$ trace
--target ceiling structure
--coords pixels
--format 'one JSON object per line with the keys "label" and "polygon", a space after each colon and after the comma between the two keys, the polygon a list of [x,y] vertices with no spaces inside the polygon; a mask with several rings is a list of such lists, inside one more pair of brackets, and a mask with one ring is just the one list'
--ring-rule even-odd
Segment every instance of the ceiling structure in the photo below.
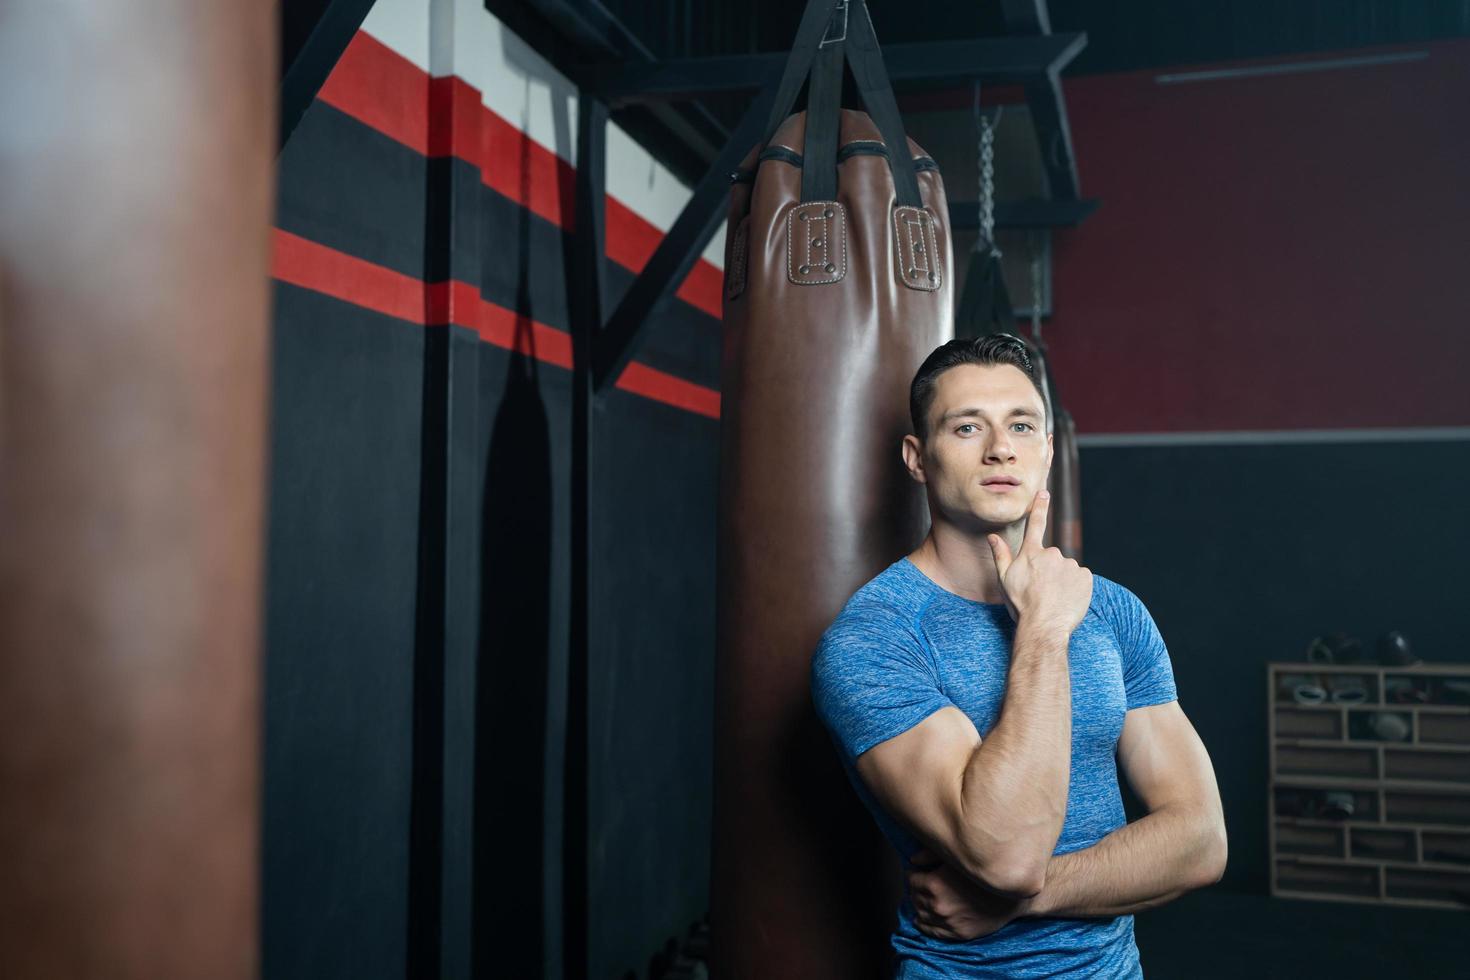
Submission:
{"label": "ceiling structure", "polygon": [[[1091,39],[1087,50],[1072,66],[1071,73],[1115,71],[1428,40],[1470,35],[1470,3],[1465,0],[1189,0],[1050,0],[1050,26],[1054,32],[1085,32]],[[601,4],[661,58],[782,50],[794,33],[803,5],[793,0],[603,0]],[[880,42],[896,43],[1006,34],[1003,1],[987,0],[871,0],[870,7]]]}
{"label": "ceiling structure", "polygon": [[[1041,18],[1055,33],[1085,32],[1089,45],[1065,70],[1069,74],[1145,69],[1470,36],[1470,0],[1188,0],[872,0],[870,7],[879,41],[890,44],[1017,34],[1016,20]],[[484,5],[571,77],[579,66],[598,61],[645,61],[785,51],[805,5],[794,0],[487,0]],[[282,0],[283,140],[373,0]],[[693,104],[645,106],[619,113],[617,119],[689,182],[714,156],[746,102],[742,95],[712,94]]]}
{"label": "ceiling structure", "polygon": [[[1279,56],[1470,35],[1470,0],[1151,0],[893,0],[869,0],[876,33],[884,45],[1037,33],[1086,33],[1088,45],[1064,70],[1069,75]],[[484,5],[576,80],[577,68],[592,61],[651,61],[780,52],[788,48],[805,5],[795,0],[487,0]],[[616,109],[614,117],[691,185],[712,159],[748,101],[747,94],[710,93],[695,102]],[[308,4],[324,0],[287,0]]]}

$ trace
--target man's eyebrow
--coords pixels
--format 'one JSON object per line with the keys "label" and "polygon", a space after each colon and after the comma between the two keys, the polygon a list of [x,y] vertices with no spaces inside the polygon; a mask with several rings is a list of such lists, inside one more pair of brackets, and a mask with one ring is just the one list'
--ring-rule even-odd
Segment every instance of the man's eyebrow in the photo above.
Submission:
{"label": "man's eyebrow", "polygon": [[[964,417],[980,417],[984,414],[981,409],[972,407],[953,410],[946,413],[940,418],[940,425]],[[1013,408],[1007,413],[1006,418],[1023,417],[1039,418],[1038,413],[1033,408],[1018,406]]]}

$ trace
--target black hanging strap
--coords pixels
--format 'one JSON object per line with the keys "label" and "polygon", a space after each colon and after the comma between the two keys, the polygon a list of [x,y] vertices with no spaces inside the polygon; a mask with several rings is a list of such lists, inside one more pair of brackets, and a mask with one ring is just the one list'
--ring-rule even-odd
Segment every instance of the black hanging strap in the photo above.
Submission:
{"label": "black hanging strap", "polygon": [[906,134],[873,28],[865,0],[852,0],[853,9],[849,18],[846,47],[848,60],[865,107],[877,126],[888,150],[888,158],[894,181],[897,204],[901,206],[923,207],[916,173]]}
{"label": "black hanging strap", "polygon": [[837,196],[836,159],[839,140],[843,62],[850,65],[864,105],[883,137],[899,205],[923,207],[913,160],[865,0],[808,0],[777,90],[762,145],[763,149],[790,113],[809,74],[810,82],[803,154],[802,201],[832,200]]}
{"label": "black hanging strap", "polygon": [[765,146],[790,113],[812,67],[815,56],[830,24],[838,0],[809,0],[794,39],[792,49],[785,66],[761,145]]}
{"label": "black hanging strap", "polygon": [[[810,77],[803,155],[801,200],[805,202],[834,200],[837,195],[837,155],[840,138],[841,94],[843,76],[844,42],[838,39],[825,42],[816,55]],[[845,22],[847,7],[843,5],[840,16]]]}

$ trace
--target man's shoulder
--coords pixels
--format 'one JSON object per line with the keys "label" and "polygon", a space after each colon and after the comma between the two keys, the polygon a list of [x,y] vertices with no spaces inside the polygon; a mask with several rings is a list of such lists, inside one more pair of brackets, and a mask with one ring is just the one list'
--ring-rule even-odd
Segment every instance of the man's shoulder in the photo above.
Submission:
{"label": "man's shoulder", "polygon": [[867,624],[874,624],[886,626],[911,625],[923,610],[927,597],[916,585],[907,565],[907,559],[901,559],[886,568],[867,582],[852,595],[832,624],[833,628]]}
{"label": "man's shoulder", "polygon": [[1111,620],[1130,613],[1135,609],[1142,607],[1142,602],[1132,590],[1118,582],[1093,571],[1093,596],[1090,604],[1091,608],[1106,619]]}
{"label": "man's shoulder", "polygon": [[828,720],[871,699],[873,690],[893,685],[898,679],[924,676],[932,671],[932,659],[919,622],[928,597],[917,591],[900,561],[877,575],[854,594],[822,636],[811,660],[811,687],[821,715]]}
{"label": "man's shoulder", "polygon": [[902,560],[886,568],[856,591],[824,633],[816,653],[818,662],[851,653],[856,650],[888,647],[912,642],[917,639],[916,624],[927,597],[915,590]]}

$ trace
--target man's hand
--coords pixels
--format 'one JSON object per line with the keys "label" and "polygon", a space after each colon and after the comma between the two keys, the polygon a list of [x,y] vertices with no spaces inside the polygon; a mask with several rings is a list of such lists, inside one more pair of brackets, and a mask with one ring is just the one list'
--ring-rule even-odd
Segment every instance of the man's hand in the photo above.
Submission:
{"label": "man's hand", "polygon": [[958,871],[944,864],[927,850],[921,850],[911,858],[907,878],[911,900],[916,912],[915,925],[925,934],[944,941],[957,942],[972,940],[993,933],[1030,910],[1031,901],[1004,898],[986,890]]}
{"label": "man's hand", "polygon": [[1049,507],[1049,494],[1043,490],[1038,493],[1032,504],[1022,546],[1014,557],[1008,544],[1001,536],[992,533],[987,539],[992,551],[1000,581],[1011,615],[1019,623],[1025,620],[1029,625],[1063,628],[1069,636],[1085,616],[1093,593],[1092,573],[1054,547],[1045,549],[1042,545]]}

